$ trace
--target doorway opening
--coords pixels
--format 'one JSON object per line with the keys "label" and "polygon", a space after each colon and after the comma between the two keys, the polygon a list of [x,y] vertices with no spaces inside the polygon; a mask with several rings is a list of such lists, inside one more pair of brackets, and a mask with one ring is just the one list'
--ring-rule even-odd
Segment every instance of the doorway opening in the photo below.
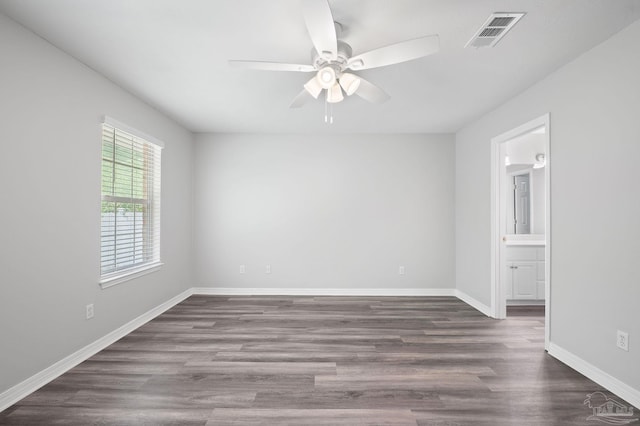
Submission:
{"label": "doorway opening", "polygon": [[550,330],[550,224],[550,138],[549,113],[492,139],[492,277],[492,299],[491,312],[494,318],[503,319],[510,315],[518,315],[523,312],[545,314],[545,349],[548,349]]}

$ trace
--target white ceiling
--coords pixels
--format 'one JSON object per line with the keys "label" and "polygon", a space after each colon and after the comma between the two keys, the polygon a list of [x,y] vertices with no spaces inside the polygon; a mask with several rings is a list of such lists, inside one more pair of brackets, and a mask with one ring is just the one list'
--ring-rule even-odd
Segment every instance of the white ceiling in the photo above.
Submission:
{"label": "white ceiling", "polygon": [[[334,125],[324,124],[324,102],[318,100],[298,110],[287,108],[308,78],[309,74],[244,70],[228,67],[227,60],[238,59],[309,63],[311,46],[298,0],[0,0],[0,12],[6,14],[195,132],[345,132],[414,133],[453,132],[524,90],[561,66],[640,18],[640,0],[330,0],[334,18],[346,27],[342,39],[352,46],[355,54],[393,43],[425,35],[439,34],[441,49],[438,54],[402,64],[359,72],[363,77],[383,88],[392,98],[383,105],[374,105],[354,96],[334,106]],[[525,17],[493,48],[465,49],[464,45],[493,12],[526,12]]]}

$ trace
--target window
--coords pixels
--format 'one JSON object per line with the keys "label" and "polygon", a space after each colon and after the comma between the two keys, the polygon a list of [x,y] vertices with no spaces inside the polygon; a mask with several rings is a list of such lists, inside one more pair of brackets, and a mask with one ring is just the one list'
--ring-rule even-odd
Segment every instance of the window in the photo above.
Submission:
{"label": "window", "polygon": [[161,144],[149,137],[109,118],[105,118],[102,129],[101,220],[101,276],[100,283],[104,286],[113,285],[160,266],[160,193]]}

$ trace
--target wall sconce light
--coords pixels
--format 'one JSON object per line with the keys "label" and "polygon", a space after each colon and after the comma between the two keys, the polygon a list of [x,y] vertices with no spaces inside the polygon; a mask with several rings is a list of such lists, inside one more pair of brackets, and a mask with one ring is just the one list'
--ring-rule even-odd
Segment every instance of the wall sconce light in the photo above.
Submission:
{"label": "wall sconce light", "polygon": [[545,167],[546,161],[546,157],[544,153],[538,153],[535,157],[535,163],[533,166],[534,169],[539,169]]}

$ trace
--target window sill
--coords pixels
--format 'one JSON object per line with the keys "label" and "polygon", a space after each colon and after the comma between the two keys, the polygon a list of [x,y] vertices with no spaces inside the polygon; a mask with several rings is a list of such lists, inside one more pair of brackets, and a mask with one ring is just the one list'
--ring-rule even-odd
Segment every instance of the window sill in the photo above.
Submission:
{"label": "window sill", "polygon": [[164,263],[158,262],[130,270],[121,272],[114,275],[105,277],[100,279],[99,283],[102,289],[105,289],[137,278],[160,270]]}

